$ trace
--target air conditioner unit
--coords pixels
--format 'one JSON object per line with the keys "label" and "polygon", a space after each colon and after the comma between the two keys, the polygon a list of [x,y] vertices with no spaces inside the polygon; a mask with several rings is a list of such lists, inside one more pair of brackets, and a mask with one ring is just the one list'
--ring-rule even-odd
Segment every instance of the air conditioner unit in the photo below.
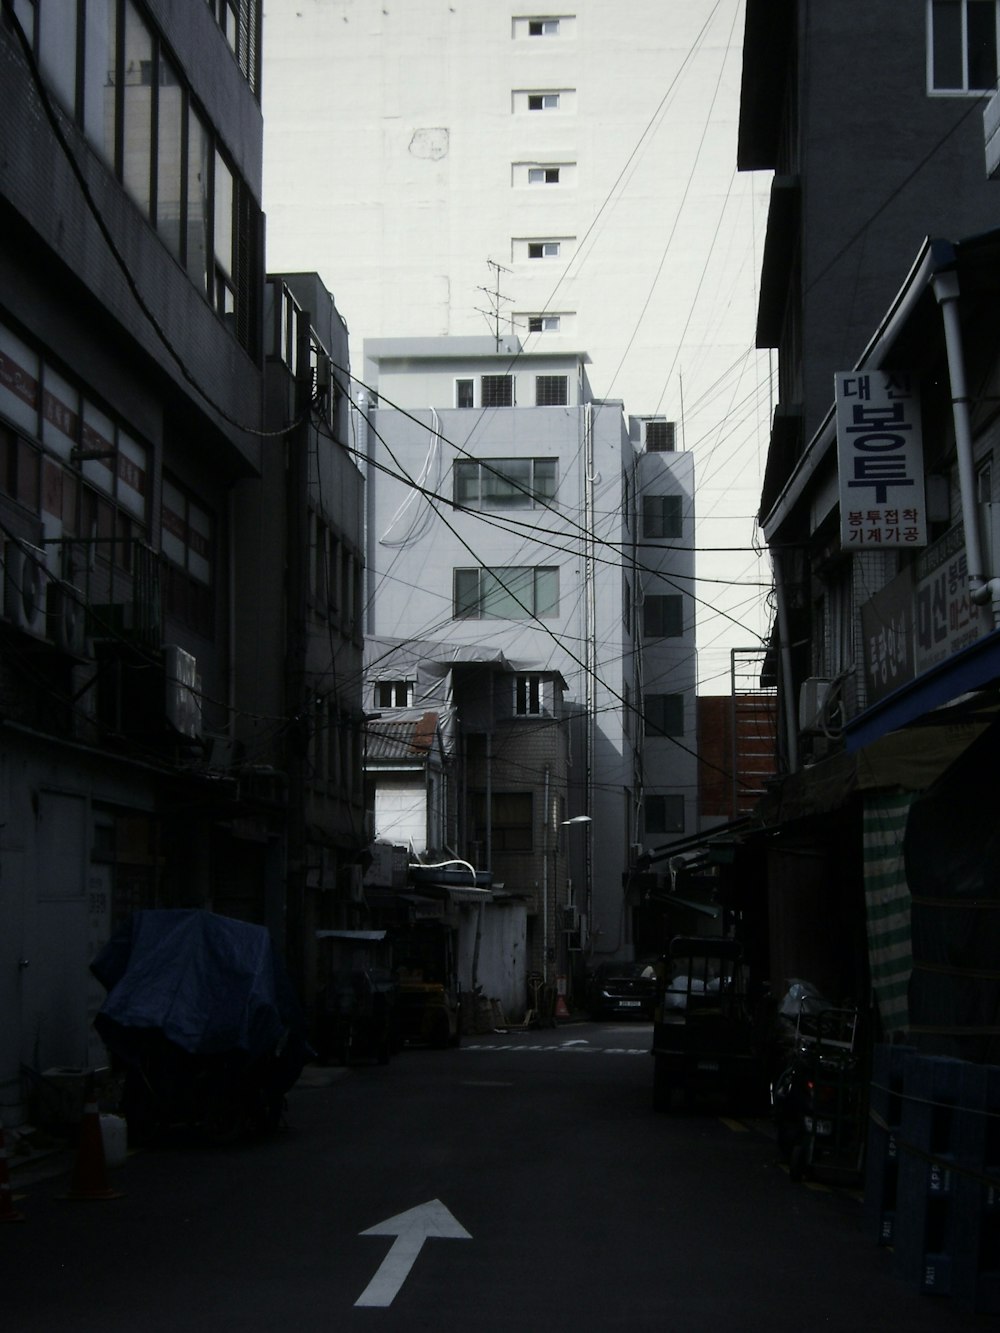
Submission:
{"label": "air conditioner unit", "polygon": [[832,684],[831,679],[814,677],[805,679],[800,687],[799,702],[799,730],[804,733],[813,732],[822,732],[824,728],[824,715]]}
{"label": "air conditioner unit", "polygon": [[54,581],[49,584],[47,592],[47,636],[54,645],[65,653],[80,656],[86,651],[86,618],[85,609],[76,590],[70,584]]}
{"label": "air conditioner unit", "polygon": [[197,672],[197,662],[194,656],[176,645],[164,645],[165,707],[167,720],[172,727],[183,736],[194,739],[199,737],[202,730],[201,679]]}
{"label": "air conditioner unit", "polygon": [[7,619],[19,628],[39,637],[45,637],[46,619],[45,580],[47,576],[44,550],[16,540],[7,540],[4,546],[4,613]]}

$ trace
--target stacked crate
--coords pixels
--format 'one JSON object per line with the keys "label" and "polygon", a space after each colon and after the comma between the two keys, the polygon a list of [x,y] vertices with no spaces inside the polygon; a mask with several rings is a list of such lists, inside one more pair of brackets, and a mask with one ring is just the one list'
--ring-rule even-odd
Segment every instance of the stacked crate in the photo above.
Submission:
{"label": "stacked crate", "polygon": [[894,1270],[909,1285],[929,1295],[951,1296],[960,1305],[978,1312],[1000,1313],[1000,1069],[946,1057],[918,1055],[903,1048],[885,1048],[876,1051],[871,1104],[874,1112],[870,1129],[866,1205],[870,1226],[880,1244],[892,1244]]}
{"label": "stacked crate", "polygon": [[902,1111],[903,1070],[905,1057],[914,1054],[914,1048],[900,1045],[879,1045],[874,1048],[869,1103],[869,1124],[866,1159],[865,1206],[868,1226],[880,1246],[892,1246],[894,1242],[898,1189],[899,1139]]}

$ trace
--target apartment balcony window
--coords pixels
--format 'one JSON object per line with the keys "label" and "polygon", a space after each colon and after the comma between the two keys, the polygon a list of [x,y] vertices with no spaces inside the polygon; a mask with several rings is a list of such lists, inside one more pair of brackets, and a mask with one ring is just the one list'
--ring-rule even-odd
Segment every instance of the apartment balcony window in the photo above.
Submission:
{"label": "apartment balcony window", "polygon": [[559,567],[499,567],[493,568],[454,569],[454,618],[459,619],[493,619],[526,620],[557,617],[559,610]]}
{"label": "apartment balcony window", "polygon": [[514,383],[512,375],[483,375],[481,379],[481,404],[482,408],[510,407],[514,405]]}
{"label": "apartment balcony window", "polygon": [[545,686],[541,676],[533,674],[516,676],[514,684],[514,714],[519,717],[540,716],[546,712],[545,701]]}
{"label": "apartment balcony window", "polygon": [[456,506],[469,509],[543,508],[555,498],[558,465],[554,458],[494,458],[478,460],[461,460],[454,464],[454,502]]}
{"label": "apartment balcony window", "polygon": [[643,604],[643,634],[645,638],[658,638],[679,637],[683,635],[683,598],[681,594],[647,595]]}
{"label": "apartment balcony window", "polygon": [[568,377],[564,375],[538,375],[535,379],[535,406],[565,406],[568,402]]}
{"label": "apartment balcony window", "polygon": [[644,825],[646,837],[684,832],[685,823],[684,796],[679,794],[666,794],[662,795],[647,795],[645,799],[645,812]]}
{"label": "apartment balcony window", "polygon": [[681,737],[684,733],[684,696],[680,694],[645,694],[644,699],[644,734],[647,738],[668,737]]}
{"label": "apartment balcony window", "polygon": [[642,538],[655,539],[681,538],[683,525],[683,497],[679,495],[655,494],[646,494],[642,495]]}
{"label": "apartment balcony window", "polygon": [[933,94],[960,95],[978,95],[995,90],[998,69],[998,0],[928,0],[928,89]]}
{"label": "apartment balcony window", "polygon": [[406,680],[395,680],[393,681],[381,681],[376,684],[374,702],[377,709],[405,708],[413,705],[415,690],[415,682]]}

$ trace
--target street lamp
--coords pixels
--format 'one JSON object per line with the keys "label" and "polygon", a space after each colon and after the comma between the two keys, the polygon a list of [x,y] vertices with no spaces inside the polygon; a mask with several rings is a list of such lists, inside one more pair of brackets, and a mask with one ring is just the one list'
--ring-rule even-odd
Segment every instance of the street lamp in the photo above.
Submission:
{"label": "street lamp", "polygon": [[[559,937],[561,947],[559,951],[561,955],[560,961],[565,971],[561,981],[557,977],[557,984],[560,988],[559,1000],[557,1006],[557,1016],[568,1017],[563,994],[566,988],[567,976],[571,972],[570,964],[571,958],[568,935],[561,929]],[[585,814],[580,814],[561,821],[559,826],[566,827],[580,825],[586,825],[592,823],[592,817]],[[568,866],[570,859],[568,846],[566,857]],[[572,890],[572,878],[568,876],[568,882]],[[558,875],[555,890],[558,895]]]}

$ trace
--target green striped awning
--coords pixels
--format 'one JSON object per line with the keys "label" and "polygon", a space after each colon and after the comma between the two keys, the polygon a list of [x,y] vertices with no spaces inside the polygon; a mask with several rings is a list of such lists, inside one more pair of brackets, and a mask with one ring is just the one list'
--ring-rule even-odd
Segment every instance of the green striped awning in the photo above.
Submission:
{"label": "green striped awning", "polygon": [[908,987],[912,966],[910,895],[904,871],[903,842],[907,817],[914,793],[866,792],[863,820],[864,875],[870,972],[886,1039],[908,1028]]}

